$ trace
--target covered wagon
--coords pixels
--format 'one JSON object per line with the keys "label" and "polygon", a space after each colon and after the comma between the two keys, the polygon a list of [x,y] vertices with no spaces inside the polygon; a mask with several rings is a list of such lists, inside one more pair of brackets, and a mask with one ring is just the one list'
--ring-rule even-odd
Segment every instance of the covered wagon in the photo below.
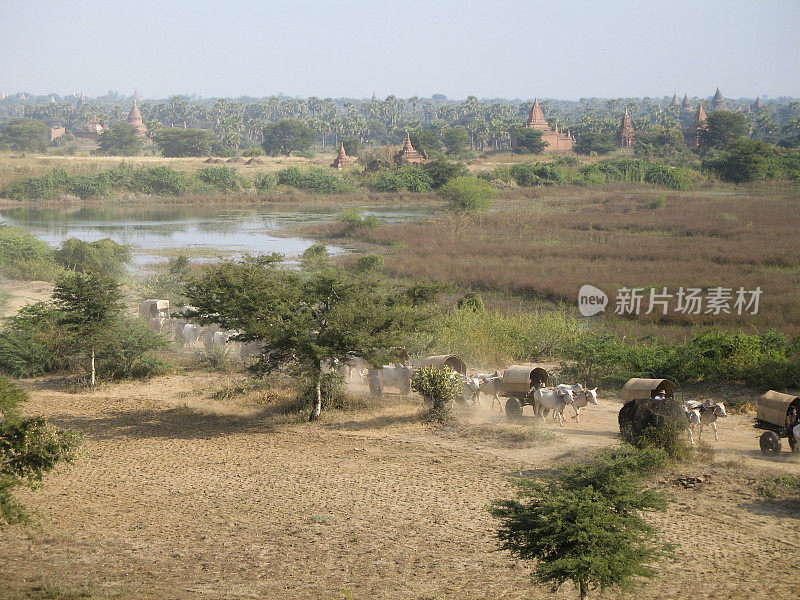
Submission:
{"label": "covered wagon", "polygon": [[667,379],[655,379],[631,378],[624,386],[622,390],[621,400],[625,403],[635,400],[642,400],[652,398],[661,395],[666,398],[674,398],[675,383]]}
{"label": "covered wagon", "polygon": [[434,356],[429,356],[423,360],[420,366],[424,367],[429,366],[433,366],[437,369],[449,368],[458,373],[465,376],[467,371],[465,362],[456,355],[438,355]]}
{"label": "covered wagon", "polygon": [[169,317],[169,312],[170,304],[169,300],[159,299],[148,299],[139,304],[139,315],[146,319],[164,319]]}
{"label": "covered wagon", "polygon": [[504,370],[501,395],[507,398],[505,405],[505,412],[508,417],[513,418],[521,416],[525,405],[533,406],[534,402],[533,394],[537,388],[548,385],[550,379],[546,370],[540,367],[513,365]]}
{"label": "covered wagon", "polygon": [[792,451],[800,451],[800,445],[793,435],[792,428],[793,421],[800,412],[800,397],[769,390],[758,399],[756,423],[757,428],[766,430],[759,438],[761,451],[765,454],[775,454],[781,451],[781,438],[788,438],[789,444]]}

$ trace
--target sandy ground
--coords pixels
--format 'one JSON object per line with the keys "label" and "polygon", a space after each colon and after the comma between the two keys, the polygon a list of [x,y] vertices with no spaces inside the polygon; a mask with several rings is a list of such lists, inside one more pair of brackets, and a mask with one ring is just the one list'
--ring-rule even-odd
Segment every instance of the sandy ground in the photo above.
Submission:
{"label": "sandy ground", "polygon": [[[66,590],[89,589],[91,598],[305,598],[470,599],[575,598],[575,589],[566,585],[556,594],[530,584],[530,567],[497,550],[494,534],[496,524],[485,508],[493,499],[511,496],[507,475],[552,468],[566,460],[588,456],[616,439],[617,401],[601,398],[599,406],[586,409],[579,425],[572,418],[564,429],[548,421],[549,438],[508,449],[492,432],[507,426],[503,417],[486,409],[458,413],[462,424],[446,431],[419,422],[420,400],[388,396],[377,408],[348,413],[331,411],[317,424],[304,423],[271,401],[214,400],[212,395],[230,376],[194,372],[159,378],[146,383],[105,386],[93,392],[69,393],[56,379],[24,382],[32,397],[27,409],[85,434],[85,453],[78,462],[47,478],[45,488],[20,497],[40,514],[34,526],[0,529],[0,597],[36,597],[44,584]],[[800,469],[788,452],[775,460],[761,457],[751,416],[737,414],[720,423],[720,441],[708,435],[715,459],[695,462],[656,482],[675,497],[669,511],[652,517],[667,540],[680,545],[681,561],[659,565],[660,577],[643,585],[636,598],[797,598],[794,564],[800,550],[800,512],[792,505],[764,502],[753,487],[766,474]],[[704,476],[705,482],[689,489],[676,480],[684,476]]]}
{"label": "sandy ground", "polygon": [[4,300],[0,305],[0,315],[4,317],[16,314],[20,309],[26,305],[49,300],[53,291],[53,284],[48,282],[31,280],[7,282],[0,280],[0,292],[3,296]]}

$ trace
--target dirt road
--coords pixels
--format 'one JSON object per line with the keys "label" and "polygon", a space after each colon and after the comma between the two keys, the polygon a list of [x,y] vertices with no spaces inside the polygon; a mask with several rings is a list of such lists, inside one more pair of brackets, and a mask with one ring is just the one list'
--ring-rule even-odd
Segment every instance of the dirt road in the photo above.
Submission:
{"label": "dirt road", "polygon": [[[25,382],[33,397],[27,409],[84,433],[86,454],[77,463],[48,478],[43,490],[22,495],[25,503],[41,513],[35,528],[9,527],[0,531],[0,592],[33,595],[45,584],[68,590],[87,585],[95,598],[247,598],[470,599],[575,598],[571,585],[554,594],[529,582],[530,567],[495,549],[495,522],[485,509],[492,500],[509,496],[508,474],[549,468],[615,441],[617,402],[605,399],[562,429],[549,421],[545,426],[554,436],[519,447],[506,447],[487,425],[503,428],[504,418],[487,410],[460,414],[463,425],[444,431],[419,422],[419,401],[389,397],[376,409],[352,413],[333,412],[316,424],[303,423],[273,403],[213,400],[212,395],[226,376],[192,373],[159,378],[148,383],[105,386],[93,392],[69,393],[46,381]],[[669,511],[653,518],[668,540],[681,546],[682,560],[659,565],[660,578],[642,585],[638,598],[796,598],[796,574],[789,568],[800,552],[800,515],[792,506],[761,501],[753,487],[767,468],[800,473],[800,465],[788,457],[766,461],[757,452],[757,434],[747,416],[734,416],[720,423],[720,441],[709,443],[715,450],[714,462],[696,462],[658,482],[675,497]],[[690,489],[676,481],[684,475],[701,476],[705,481]]]}

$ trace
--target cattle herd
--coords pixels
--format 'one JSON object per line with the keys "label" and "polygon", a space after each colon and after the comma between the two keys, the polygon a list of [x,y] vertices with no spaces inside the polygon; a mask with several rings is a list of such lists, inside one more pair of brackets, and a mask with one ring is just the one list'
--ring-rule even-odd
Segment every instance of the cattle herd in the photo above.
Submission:
{"label": "cattle herd", "polygon": [[[173,336],[185,351],[197,349],[202,345],[206,350],[220,348],[239,355],[244,362],[260,354],[264,346],[257,342],[245,344],[233,340],[238,332],[222,330],[218,325],[201,326],[183,317],[192,307],[184,306],[176,317],[170,316],[168,300],[146,300],[139,305],[139,315],[147,321],[152,331]],[[371,395],[382,399],[385,387],[397,388],[403,396],[410,394],[414,369],[403,350],[401,361],[377,368],[363,358],[353,354],[343,363],[336,361],[322,365],[326,372],[339,372],[348,380],[368,384]],[[598,404],[597,388],[588,389],[580,384],[560,384],[548,388],[542,381],[532,385],[529,395],[536,416],[543,420],[550,414],[564,428],[564,411],[567,406],[573,407],[575,421],[580,422],[581,408]],[[463,384],[462,404],[473,407],[482,406],[481,395],[490,396],[490,410],[494,410],[495,403],[502,412],[504,391],[503,383],[504,375],[499,371],[472,375],[453,373]],[[722,403],[691,400],[681,406],[688,420],[690,441],[694,444],[693,428],[698,428],[700,438],[704,427],[711,426],[718,440],[716,420],[728,416]]]}

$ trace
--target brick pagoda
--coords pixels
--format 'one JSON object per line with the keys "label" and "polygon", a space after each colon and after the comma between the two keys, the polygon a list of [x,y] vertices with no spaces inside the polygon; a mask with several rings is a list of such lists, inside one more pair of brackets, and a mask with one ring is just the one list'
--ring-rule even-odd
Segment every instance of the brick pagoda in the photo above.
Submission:
{"label": "brick pagoda", "polygon": [[[576,139],[568,132],[559,131],[558,127],[554,129],[550,127],[544,116],[543,111],[536,98],[524,127],[535,129],[542,132],[542,140],[547,144],[546,151],[553,151],[572,150]],[[516,148],[517,141],[516,136],[512,135],[511,140],[513,149]]]}
{"label": "brick pagoda", "polygon": [[333,162],[330,166],[334,168],[339,169],[351,165],[350,159],[346,153],[344,147],[343,142],[340,142],[340,146],[337,157],[335,158]]}
{"label": "brick pagoda", "polygon": [[394,160],[396,164],[415,164],[424,163],[428,160],[427,155],[424,151],[420,152],[414,149],[410,139],[410,135],[408,133],[402,149],[395,155]]}
{"label": "brick pagoda", "polygon": [[615,144],[619,147],[628,147],[634,145],[635,141],[635,131],[627,107],[626,107],[624,115],[621,119],[620,126],[615,135]]}

